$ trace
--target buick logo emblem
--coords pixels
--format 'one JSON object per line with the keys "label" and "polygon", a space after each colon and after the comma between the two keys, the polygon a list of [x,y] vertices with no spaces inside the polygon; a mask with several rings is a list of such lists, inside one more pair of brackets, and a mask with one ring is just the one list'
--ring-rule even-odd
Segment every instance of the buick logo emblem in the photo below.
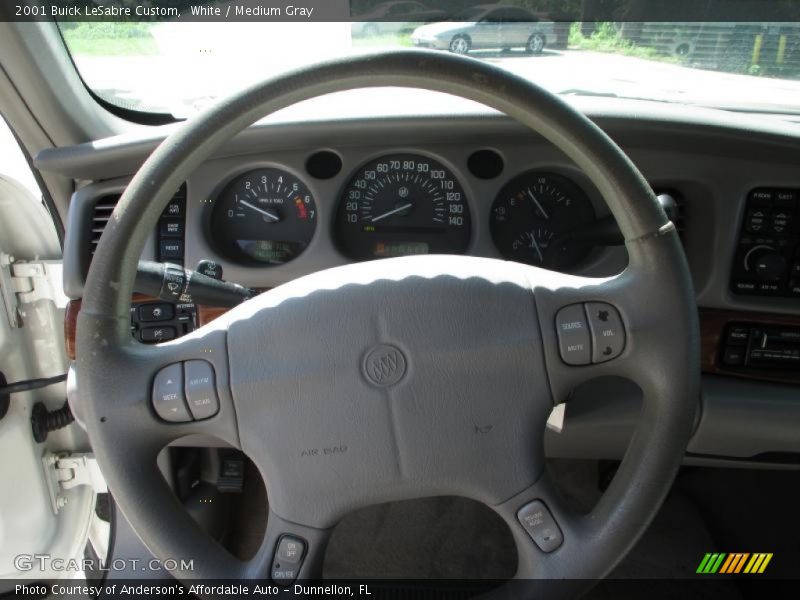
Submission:
{"label": "buick logo emblem", "polygon": [[393,346],[383,344],[370,349],[365,356],[362,367],[365,376],[369,381],[375,385],[383,387],[392,385],[398,382],[405,374],[407,365],[406,360],[402,352],[397,348]]}

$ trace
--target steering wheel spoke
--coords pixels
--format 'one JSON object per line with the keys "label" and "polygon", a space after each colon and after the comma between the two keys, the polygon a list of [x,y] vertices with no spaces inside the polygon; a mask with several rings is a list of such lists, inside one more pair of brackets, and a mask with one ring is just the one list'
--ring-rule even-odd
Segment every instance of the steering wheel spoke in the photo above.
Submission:
{"label": "steering wheel spoke", "polygon": [[[675,373],[696,367],[690,361],[693,357],[678,349],[686,347],[686,340],[696,340],[696,311],[691,306],[691,288],[664,291],[659,279],[676,280],[685,264],[674,229],[668,224],[658,235],[630,243],[644,246],[631,255],[631,263],[623,273],[607,279],[600,279],[548,273],[543,275],[540,269],[531,269],[528,275],[533,282],[551,388],[556,402],[567,401],[572,390],[581,383],[606,376],[624,377],[636,383],[655,402],[670,395],[665,393]],[[653,254],[649,263],[640,253]],[[684,302],[676,302],[676,294],[682,294]],[[675,347],[674,353],[663,350],[671,345]]]}
{"label": "steering wheel spoke", "polygon": [[[103,348],[102,372],[92,374],[105,399],[102,405],[89,405],[86,416],[144,456],[152,457],[168,444],[178,439],[198,435],[215,438],[238,448],[238,429],[229,384],[226,343],[226,333],[222,328],[206,327],[175,341],[155,346],[141,345],[127,337],[121,344]],[[109,319],[105,324],[94,316],[82,315],[82,320],[89,320],[109,337],[117,334],[115,323]],[[93,356],[79,356],[78,365],[80,373],[96,371],[97,353]]]}

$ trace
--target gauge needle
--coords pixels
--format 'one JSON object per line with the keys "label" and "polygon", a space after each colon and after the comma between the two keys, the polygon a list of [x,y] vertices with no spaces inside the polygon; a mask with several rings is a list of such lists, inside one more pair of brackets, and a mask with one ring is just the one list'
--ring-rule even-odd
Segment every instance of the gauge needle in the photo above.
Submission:
{"label": "gauge needle", "polygon": [[544,210],[542,206],[533,194],[529,188],[527,191],[529,196],[530,196],[536,206],[542,214],[545,219],[549,219],[549,217],[545,210]]}
{"label": "gauge needle", "polygon": [[385,218],[403,211],[407,209],[412,207],[413,205],[412,203],[408,203],[404,205],[382,214],[371,219],[371,222],[376,222]]}
{"label": "gauge needle", "polygon": [[276,215],[266,210],[260,208],[244,200],[240,200],[239,203],[269,218],[274,222],[280,221],[280,218]]}
{"label": "gauge needle", "polygon": [[544,261],[542,252],[536,240],[535,235],[531,234],[530,236],[531,242],[532,247],[535,249],[539,257],[541,263],[545,262]]}

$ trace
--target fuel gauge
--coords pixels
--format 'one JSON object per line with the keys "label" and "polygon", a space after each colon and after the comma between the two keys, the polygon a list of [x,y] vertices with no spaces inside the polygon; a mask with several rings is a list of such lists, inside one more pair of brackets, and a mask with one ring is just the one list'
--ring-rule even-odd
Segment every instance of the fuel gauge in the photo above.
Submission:
{"label": "fuel gauge", "polygon": [[557,242],[561,234],[594,221],[595,215],[590,201],[581,188],[567,178],[559,174],[530,171],[517,176],[503,187],[495,199],[492,208],[490,227],[493,240],[499,251],[507,259],[555,270],[565,270],[577,264],[587,256],[592,247],[571,242]]}

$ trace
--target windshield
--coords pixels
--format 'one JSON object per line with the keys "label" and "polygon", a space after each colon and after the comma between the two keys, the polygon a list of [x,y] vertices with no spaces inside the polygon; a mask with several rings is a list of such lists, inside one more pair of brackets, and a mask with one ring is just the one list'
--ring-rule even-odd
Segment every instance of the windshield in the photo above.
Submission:
{"label": "windshield", "polygon": [[[441,3],[361,1],[360,6],[366,20],[330,21],[308,16],[281,21],[265,19],[210,20],[189,22],[182,15],[149,22],[71,21],[58,23],[64,39],[84,82],[103,100],[127,109],[186,117],[222,96],[267,77],[333,57],[401,48],[415,48],[456,53],[487,61],[563,95],[595,95],[760,112],[797,114],[800,110],[800,22],[783,21],[627,21],[594,19],[575,20],[575,15],[558,10],[558,6],[577,6],[583,3],[547,1],[548,13],[531,2],[478,5],[451,11],[441,9]],[[402,102],[402,96],[387,96],[389,104]],[[488,11],[492,18],[470,23]],[[219,6],[238,5],[245,0],[231,0]]]}
{"label": "windshield", "polygon": [[456,14],[451,20],[458,22],[469,22],[476,21],[485,11],[480,8],[471,8],[462,11]]}

